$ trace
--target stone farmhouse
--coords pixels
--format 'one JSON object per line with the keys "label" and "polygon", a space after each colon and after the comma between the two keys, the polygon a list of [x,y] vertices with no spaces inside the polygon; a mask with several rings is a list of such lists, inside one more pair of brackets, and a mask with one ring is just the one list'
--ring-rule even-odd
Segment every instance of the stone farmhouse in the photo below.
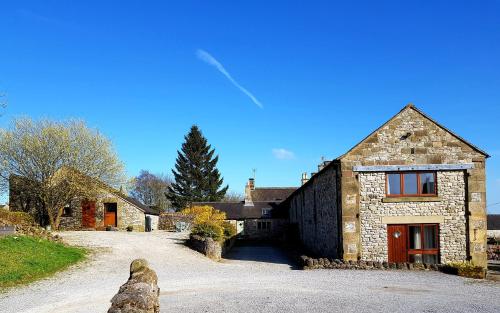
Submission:
{"label": "stone farmhouse", "polygon": [[486,207],[485,162],[488,157],[486,153],[436,122],[414,106],[410,104],[343,155],[330,162],[325,162],[320,170],[309,179],[303,175],[303,185],[289,196],[282,205],[288,207],[291,226],[297,229],[297,236],[305,248],[318,256],[355,260],[422,263],[440,263],[469,260],[480,266],[486,267]]}
{"label": "stone farmhouse", "polygon": [[298,188],[296,187],[255,187],[255,179],[250,177],[245,188],[245,196],[244,201],[222,202],[196,202],[191,205],[207,205],[226,213],[227,219],[235,225],[240,238],[243,239],[260,240],[265,239],[280,239],[285,233],[288,222],[288,210],[279,204]]}
{"label": "stone farmhouse", "polygon": [[[60,223],[60,229],[67,230],[103,230],[109,227],[124,230],[128,227],[132,227],[134,231],[145,231],[147,220],[153,229],[158,223],[158,213],[147,206],[115,189],[105,184],[101,183],[101,187],[96,198],[91,200],[81,199],[75,199],[64,208]],[[9,205],[11,211],[36,212],[35,208],[38,204],[23,193],[22,180],[11,177],[9,187]],[[44,217],[38,217],[39,222],[43,224]]]}

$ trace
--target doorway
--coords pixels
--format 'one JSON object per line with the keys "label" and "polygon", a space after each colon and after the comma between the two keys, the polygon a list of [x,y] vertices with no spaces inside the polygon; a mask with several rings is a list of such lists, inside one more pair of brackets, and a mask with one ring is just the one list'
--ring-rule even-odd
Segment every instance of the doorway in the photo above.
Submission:
{"label": "doorway", "polygon": [[435,264],[439,263],[439,224],[400,224],[396,225],[388,225],[388,261],[398,263],[402,262]]}
{"label": "doorway", "polygon": [[104,227],[108,226],[117,227],[117,203],[104,203]]}
{"label": "doorway", "polygon": [[95,201],[90,201],[84,200],[86,201],[82,201],[81,205],[82,209],[82,227],[85,228],[95,228]]}

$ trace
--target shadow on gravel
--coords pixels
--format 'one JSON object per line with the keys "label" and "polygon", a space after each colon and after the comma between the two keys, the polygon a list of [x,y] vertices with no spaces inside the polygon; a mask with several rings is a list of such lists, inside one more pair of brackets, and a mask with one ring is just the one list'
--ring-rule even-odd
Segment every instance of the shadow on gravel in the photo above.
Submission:
{"label": "shadow on gravel", "polygon": [[227,260],[246,261],[280,264],[285,264],[290,266],[290,269],[299,270],[299,266],[289,257],[285,251],[279,247],[271,244],[248,242],[237,242],[234,246],[223,258]]}

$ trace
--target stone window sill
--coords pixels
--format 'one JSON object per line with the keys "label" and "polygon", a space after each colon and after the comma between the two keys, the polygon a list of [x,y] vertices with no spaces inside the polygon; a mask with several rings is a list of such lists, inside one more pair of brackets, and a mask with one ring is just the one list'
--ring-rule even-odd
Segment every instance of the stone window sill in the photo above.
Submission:
{"label": "stone window sill", "polygon": [[429,197],[387,197],[382,199],[383,204],[384,203],[395,203],[414,202],[439,202],[443,200],[440,197],[436,196],[431,196]]}

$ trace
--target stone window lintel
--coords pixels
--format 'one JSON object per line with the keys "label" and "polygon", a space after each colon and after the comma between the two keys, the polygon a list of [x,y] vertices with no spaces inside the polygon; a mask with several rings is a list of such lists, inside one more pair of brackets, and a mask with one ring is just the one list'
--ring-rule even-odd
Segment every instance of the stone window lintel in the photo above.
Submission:
{"label": "stone window lintel", "polygon": [[386,197],[382,199],[383,204],[384,203],[394,203],[415,202],[438,202],[442,201],[442,198],[438,196],[421,196],[413,197],[411,196],[407,197],[401,196],[403,197],[397,196],[399,197]]}

